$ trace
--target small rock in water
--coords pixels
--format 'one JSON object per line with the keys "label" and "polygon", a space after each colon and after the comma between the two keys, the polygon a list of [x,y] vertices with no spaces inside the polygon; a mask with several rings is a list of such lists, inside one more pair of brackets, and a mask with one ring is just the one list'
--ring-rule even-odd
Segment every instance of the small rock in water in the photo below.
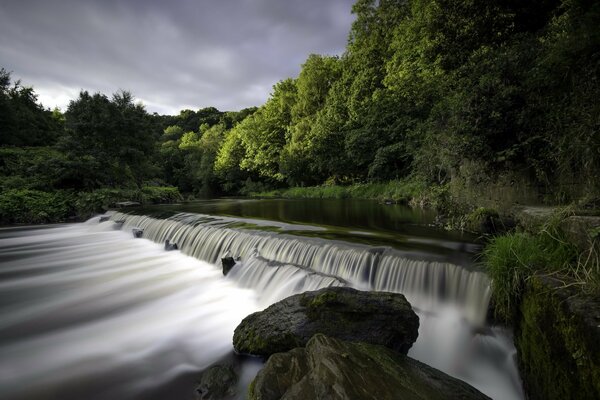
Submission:
{"label": "small rock in water", "polygon": [[168,241],[167,239],[165,242],[165,247],[164,247],[166,251],[177,250],[178,250],[178,245],[175,243],[170,243],[169,239]]}
{"label": "small rock in water", "polygon": [[223,275],[227,275],[232,268],[236,265],[236,261],[233,257],[230,256],[221,258]]}
{"label": "small rock in water", "polygon": [[99,220],[99,223],[105,222],[109,220],[110,220],[110,216],[101,216]]}
{"label": "small rock in water", "polygon": [[141,238],[143,235],[143,231],[142,229],[134,228],[132,229],[133,237],[136,238]]}

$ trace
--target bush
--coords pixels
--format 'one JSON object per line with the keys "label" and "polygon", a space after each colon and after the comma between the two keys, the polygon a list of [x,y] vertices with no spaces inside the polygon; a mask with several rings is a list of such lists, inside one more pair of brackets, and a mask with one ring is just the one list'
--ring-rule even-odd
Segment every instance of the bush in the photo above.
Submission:
{"label": "bush", "polygon": [[275,197],[292,198],[333,198],[340,199],[344,198],[367,199],[373,199],[381,201],[390,201],[396,203],[410,204],[415,207],[440,209],[445,205],[447,194],[447,190],[445,186],[428,186],[421,181],[410,179],[403,180],[392,181],[385,183],[374,183],[356,184],[347,186],[333,185],[328,185],[308,187],[296,187],[266,192],[254,192],[250,195],[257,197],[267,197],[271,198]]}
{"label": "bush", "polygon": [[99,189],[92,192],[84,192],[60,191],[48,192],[26,189],[14,189],[3,191],[0,197],[0,224],[27,223],[47,223],[64,221],[72,217],[80,220],[88,218],[95,213],[103,212],[114,206],[117,201],[136,201],[142,204],[151,204],[175,202],[182,199],[178,189],[174,187],[145,187],[140,190],[134,189]]}
{"label": "bush", "polygon": [[4,224],[23,223],[43,223],[63,221],[70,215],[71,211],[72,196],[65,192],[55,192],[51,193],[34,190],[22,189],[13,189],[3,192],[0,196],[0,223]]}
{"label": "bush", "polygon": [[153,203],[151,204],[171,203],[180,201],[183,199],[177,187],[148,186],[144,186],[141,191],[141,195],[139,197],[140,202],[144,204]]}

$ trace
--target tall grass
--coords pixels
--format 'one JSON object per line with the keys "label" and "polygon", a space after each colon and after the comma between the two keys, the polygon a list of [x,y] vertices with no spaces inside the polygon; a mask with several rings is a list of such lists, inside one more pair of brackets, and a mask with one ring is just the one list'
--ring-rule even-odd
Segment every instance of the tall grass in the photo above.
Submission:
{"label": "tall grass", "polygon": [[568,277],[584,285],[592,283],[592,274],[588,274],[587,278],[582,279],[584,270],[589,272],[588,268],[582,268],[581,255],[575,246],[564,239],[559,227],[560,221],[566,215],[564,210],[554,215],[537,233],[525,232],[514,232],[493,238],[483,251],[484,264],[492,282],[493,297],[497,316],[507,321],[512,320],[526,281],[534,274],[540,272]]}
{"label": "tall grass", "polygon": [[347,186],[333,185],[328,185],[308,187],[296,187],[265,192],[255,192],[250,195],[254,197],[281,198],[323,198],[342,199],[346,198],[361,199],[373,199],[381,201],[390,201],[396,203],[410,204],[414,206],[436,208],[440,206],[446,198],[447,190],[445,186],[431,186],[416,180],[409,179],[405,180],[399,180],[382,183],[373,183],[355,184]]}

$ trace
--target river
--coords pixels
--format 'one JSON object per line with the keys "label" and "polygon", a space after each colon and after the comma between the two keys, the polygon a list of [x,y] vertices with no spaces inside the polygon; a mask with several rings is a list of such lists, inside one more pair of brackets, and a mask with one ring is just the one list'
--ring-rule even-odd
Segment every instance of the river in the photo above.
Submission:
{"label": "river", "polygon": [[[328,286],[346,285],[365,290],[382,290],[404,293],[420,316],[419,338],[408,355],[467,382],[496,400],[523,399],[509,330],[485,324],[490,295],[489,280],[474,262],[480,248],[472,237],[431,227],[436,215],[397,205],[384,205],[371,201],[347,200],[271,200],[219,199],[186,204],[140,208],[95,217],[81,224],[0,228],[0,399],[194,399],[193,387],[200,371],[232,352],[232,331],[245,316],[289,295]],[[249,358],[243,366],[240,394],[262,364]],[[227,253],[241,260],[226,278],[222,275],[219,259]],[[164,251],[165,239],[178,244],[178,251]],[[143,229],[142,238],[133,238],[132,229]]]}

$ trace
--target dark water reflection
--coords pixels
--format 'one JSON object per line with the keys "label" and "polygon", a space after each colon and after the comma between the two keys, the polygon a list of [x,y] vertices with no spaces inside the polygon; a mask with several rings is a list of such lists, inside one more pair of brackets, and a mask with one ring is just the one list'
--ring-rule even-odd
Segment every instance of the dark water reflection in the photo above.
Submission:
{"label": "dark water reflection", "polygon": [[[239,218],[278,222],[291,225],[283,227],[256,226],[252,225],[246,227],[265,230],[275,230],[286,233],[337,240],[342,240],[380,246],[388,246],[407,251],[415,251],[421,254],[436,254],[448,261],[470,264],[480,247],[475,243],[477,238],[469,234],[458,232],[450,232],[433,226],[436,214],[432,211],[415,209],[402,205],[387,205],[371,200],[341,199],[242,199],[230,198],[206,200],[180,204],[145,207],[129,211],[135,213],[165,217],[181,212],[226,216]],[[322,228],[318,230],[307,229],[306,225]]]}

